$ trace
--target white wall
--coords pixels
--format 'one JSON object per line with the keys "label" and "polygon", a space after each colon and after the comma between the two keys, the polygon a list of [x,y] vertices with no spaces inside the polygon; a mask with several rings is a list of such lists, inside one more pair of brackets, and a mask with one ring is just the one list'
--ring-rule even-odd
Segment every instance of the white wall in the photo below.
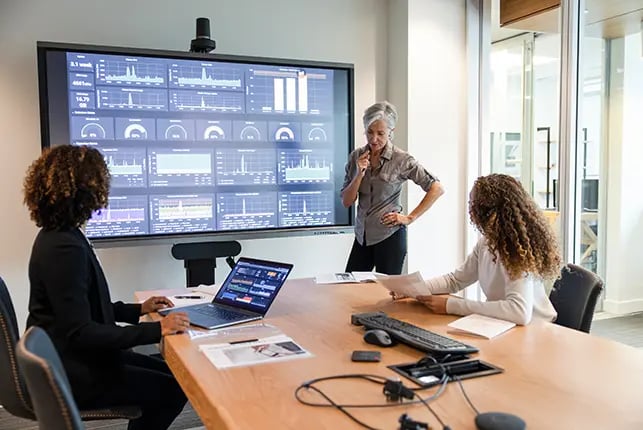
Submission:
{"label": "white wall", "polygon": [[[114,0],[103,2],[72,0],[26,0],[0,2],[0,44],[2,55],[0,63],[0,178],[0,201],[2,205],[2,221],[0,225],[0,274],[9,285],[21,328],[25,323],[28,295],[27,265],[32,241],[37,231],[22,203],[22,181],[27,167],[40,153],[38,97],[36,67],[36,41],[40,40],[178,50],[187,50],[195,31],[195,17],[203,16],[211,18],[212,37],[217,41],[217,53],[323,60],[354,63],[356,88],[355,103],[358,119],[365,106],[386,95],[386,45],[387,35],[386,0],[270,0],[206,0],[183,2],[164,0]],[[170,245],[102,249],[99,254],[109,280],[114,299],[131,300],[133,290],[174,287],[185,284],[183,263],[170,257]],[[311,237],[288,239],[268,239],[242,242],[244,255],[295,262],[294,278],[343,269],[352,241],[351,234],[338,237]],[[217,270],[217,281],[226,275],[227,267],[223,262]],[[362,138],[362,128],[356,127],[357,140]]]}
{"label": "white wall", "polygon": [[637,33],[622,39],[612,40],[612,52],[610,102],[610,123],[608,173],[606,245],[606,294],[604,305],[606,311],[619,314],[642,311],[643,307],[643,244],[643,199],[641,195],[643,148],[641,140],[643,133],[643,123],[640,116],[643,111],[643,59],[641,55],[641,39]]}
{"label": "white wall", "polygon": [[[468,168],[467,149],[467,76],[465,17],[465,2],[450,0],[408,0],[408,89],[407,114],[408,118],[407,143],[408,151],[418,159],[430,171],[437,175],[447,191],[422,218],[409,227],[409,239],[408,272],[420,270],[426,276],[436,276],[452,270],[462,262],[467,251],[465,246],[467,187]],[[420,201],[423,192],[418,186],[408,185],[409,211]]]}

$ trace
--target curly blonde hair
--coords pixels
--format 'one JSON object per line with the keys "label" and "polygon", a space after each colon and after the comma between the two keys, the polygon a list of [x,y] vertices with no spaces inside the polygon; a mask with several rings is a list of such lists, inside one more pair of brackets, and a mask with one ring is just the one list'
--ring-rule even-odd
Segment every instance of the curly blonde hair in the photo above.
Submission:
{"label": "curly blonde hair", "polygon": [[78,227],[90,219],[93,212],[107,206],[110,183],[110,174],[102,154],[96,149],[85,146],[63,145],[44,150],[40,157],[32,163],[28,169],[24,182],[24,202],[28,208],[32,220],[40,227],[47,229],[60,229]]}
{"label": "curly blonde hair", "polygon": [[492,174],[477,178],[472,189],[469,204],[469,213],[472,224],[486,237],[489,249],[494,256],[494,262],[498,257],[512,279],[517,279],[528,273],[544,279],[554,279],[560,275],[561,261],[557,238],[546,218],[531,197],[517,180],[510,176],[502,174]]}

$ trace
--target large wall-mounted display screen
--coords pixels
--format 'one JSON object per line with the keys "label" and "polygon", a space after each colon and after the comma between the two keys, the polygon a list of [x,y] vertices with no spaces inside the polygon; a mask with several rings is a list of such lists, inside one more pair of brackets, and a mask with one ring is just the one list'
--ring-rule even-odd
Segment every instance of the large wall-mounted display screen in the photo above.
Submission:
{"label": "large wall-mounted display screen", "polygon": [[325,234],[351,229],[352,212],[342,206],[339,194],[348,155],[353,145],[353,65],[316,62],[48,43],[39,42],[38,50],[43,147],[66,144],[94,146],[103,153],[112,177],[108,208],[92,216],[85,230],[91,239],[106,240],[191,236],[260,237],[300,233]]}

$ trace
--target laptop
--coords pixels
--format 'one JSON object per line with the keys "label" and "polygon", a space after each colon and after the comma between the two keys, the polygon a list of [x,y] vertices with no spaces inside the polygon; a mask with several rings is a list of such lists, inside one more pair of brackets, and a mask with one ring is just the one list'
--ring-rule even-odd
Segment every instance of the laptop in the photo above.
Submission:
{"label": "laptop", "polygon": [[293,264],[275,262],[241,257],[227,277],[215,296],[212,302],[183,307],[175,309],[171,308],[160,310],[160,315],[166,315],[173,312],[184,312],[188,314],[191,324],[202,328],[211,329],[224,327],[261,319],[265,316],[293,267]]}

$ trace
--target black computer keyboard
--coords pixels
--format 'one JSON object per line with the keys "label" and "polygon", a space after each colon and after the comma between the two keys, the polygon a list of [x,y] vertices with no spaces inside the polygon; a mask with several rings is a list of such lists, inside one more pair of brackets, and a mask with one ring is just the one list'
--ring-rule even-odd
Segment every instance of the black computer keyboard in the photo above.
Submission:
{"label": "black computer keyboard", "polygon": [[387,331],[392,338],[422,351],[440,354],[465,354],[478,352],[478,348],[416,326],[412,324],[390,317],[383,313],[364,315],[358,316],[357,321],[368,329],[381,329]]}

